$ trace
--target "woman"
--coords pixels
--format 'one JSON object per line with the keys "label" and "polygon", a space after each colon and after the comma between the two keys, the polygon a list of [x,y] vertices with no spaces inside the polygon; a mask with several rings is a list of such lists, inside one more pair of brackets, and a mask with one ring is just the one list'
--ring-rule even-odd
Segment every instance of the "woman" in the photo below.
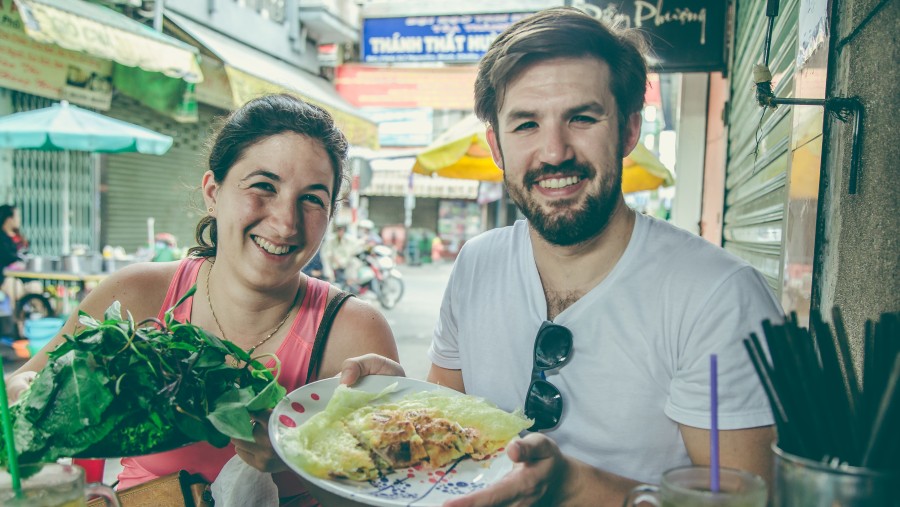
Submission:
{"label": "woman", "polygon": [[[290,391],[314,379],[305,379],[313,339],[326,304],[339,290],[300,271],[318,249],[334,212],[348,150],[347,141],[326,111],[288,95],[274,95],[255,99],[230,115],[212,141],[208,169],[202,177],[202,193],[208,214],[201,219],[196,232],[198,247],[191,248],[189,257],[179,262],[134,264],[115,273],[91,292],[81,304],[81,310],[98,317],[116,299],[139,320],[144,317],[159,316],[196,283],[197,293],[175,311],[176,319],[189,321],[247,349],[255,348],[254,356],[275,353],[283,363],[279,381]],[[202,442],[170,452],[122,460],[121,489],[183,469],[213,481],[226,462],[236,454],[246,462],[264,472],[280,472],[288,470],[274,452],[268,438],[267,417],[260,417],[254,428],[254,442],[236,441],[222,450]],[[371,352],[397,359],[397,351],[390,328],[384,318],[370,306],[351,297],[337,314],[321,361],[320,378],[337,375],[345,358]],[[294,505],[314,505],[292,472],[274,474],[280,497]],[[46,353],[41,351],[8,380],[11,399],[15,399],[46,362]],[[78,319],[74,311],[62,333],[73,333]],[[58,335],[44,350],[51,350],[63,339]]]}
{"label": "woman", "polygon": [[[6,280],[2,270],[9,268],[22,269],[24,266],[21,255],[22,251],[27,248],[27,242],[20,232],[20,222],[17,208],[13,205],[6,204],[0,206],[0,228],[2,228],[2,234],[0,234],[0,286],[1,288]],[[0,296],[1,299],[6,296]]]}
{"label": "woman", "polygon": [[17,261],[21,261],[20,252],[27,247],[27,243],[21,234],[19,221],[18,210],[14,205],[5,204],[0,206],[0,227],[3,233],[0,237],[0,268],[4,268]]}

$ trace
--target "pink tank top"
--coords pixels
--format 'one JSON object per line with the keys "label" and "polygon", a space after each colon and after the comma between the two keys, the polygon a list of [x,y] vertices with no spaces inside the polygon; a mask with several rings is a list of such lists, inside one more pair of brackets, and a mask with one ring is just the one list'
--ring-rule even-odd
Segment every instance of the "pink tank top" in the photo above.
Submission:
{"label": "pink tank top", "polygon": [[[191,473],[199,473],[210,482],[214,481],[223,467],[236,454],[232,444],[220,449],[205,442],[201,442],[172,451],[120,460],[124,470],[118,476],[119,482],[117,488],[121,490],[183,469]],[[309,276],[305,297],[286,337],[276,353],[281,362],[280,384],[289,392],[305,384],[307,371],[317,330],[327,304],[329,284]],[[195,284],[204,258],[187,258],[181,262],[170,284],[158,316],[162,320],[165,312],[175,304],[185,292]],[[303,489],[293,472],[282,472],[272,476],[279,488],[279,496],[283,498],[301,493]],[[173,311],[175,319],[182,322],[189,321],[192,310],[193,298],[189,298]],[[274,360],[270,360],[265,366],[274,367]]]}

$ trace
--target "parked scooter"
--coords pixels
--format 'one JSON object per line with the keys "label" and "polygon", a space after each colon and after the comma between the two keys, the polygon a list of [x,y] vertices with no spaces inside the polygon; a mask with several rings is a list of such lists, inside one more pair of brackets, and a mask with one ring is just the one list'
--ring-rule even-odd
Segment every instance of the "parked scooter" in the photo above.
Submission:
{"label": "parked scooter", "polygon": [[383,245],[376,245],[363,250],[356,257],[362,261],[362,265],[358,272],[355,286],[346,287],[347,289],[361,296],[370,291],[375,295],[384,309],[392,309],[402,297],[405,288],[401,272],[397,269],[393,249]]}

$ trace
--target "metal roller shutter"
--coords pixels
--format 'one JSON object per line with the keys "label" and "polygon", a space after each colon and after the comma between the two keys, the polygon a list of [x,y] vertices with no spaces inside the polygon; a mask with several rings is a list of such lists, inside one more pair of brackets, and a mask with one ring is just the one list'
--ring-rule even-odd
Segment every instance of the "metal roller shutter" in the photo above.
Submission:
{"label": "metal roller shutter", "polygon": [[[736,7],[734,58],[731,79],[731,102],[729,114],[728,159],[726,171],[723,247],[746,260],[763,273],[778,298],[781,290],[784,218],[786,203],[786,176],[788,168],[792,115],[789,106],[764,111],[757,105],[752,84],[752,66],[762,61],[767,19],[765,15],[766,0],[738,0]],[[769,65],[772,74],[775,95],[779,97],[793,96],[799,0],[783,0],[773,31]]]}
{"label": "metal roller shutter", "polygon": [[108,155],[103,178],[105,188],[101,234],[103,244],[124,247],[129,253],[148,244],[148,217],[155,219],[154,232],[168,232],[175,235],[181,248],[194,245],[194,230],[199,217],[204,212],[202,199],[199,190],[200,180],[205,169],[205,154],[204,143],[211,130],[211,120],[225,111],[201,105],[199,111],[200,122],[193,124],[181,124],[157,114],[124,97],[116,97],[109,115],[173,136],[173,147],[164,155],[118,154]]}
{"label": "metal roller shutter", "polygon": [[[76,151],[12,150],[12,161],[11,196],[14,204],[19,208],[23,231],[30,244],[31,253],[36,255],[55,256],[62,254],[62,213],[60,206],[62,191],[62,171],[68,157],[70,177],[70,195],[71,245],[84,245],[89,252],[98,251],[96,242],[97,206],[96,200],[98,181],[94,155]],[[14,112],[20,112],[49,107],[57,101],[25,93],[13,91],[11,95]]]}

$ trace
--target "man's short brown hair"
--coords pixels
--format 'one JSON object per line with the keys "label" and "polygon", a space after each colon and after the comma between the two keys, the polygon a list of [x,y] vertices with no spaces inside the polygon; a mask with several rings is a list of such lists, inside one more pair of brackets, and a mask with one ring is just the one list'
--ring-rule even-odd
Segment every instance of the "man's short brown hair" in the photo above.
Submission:
{"label": "man's short brown hair", "polygon": [[579,57],[594,57],[606,62],[610,69],[610,87],[617,104],[619,127],[623,128],[631,114],[642,110],[647,80],[647,68],[643,53],[645,44],[638,31],[613,28],[575,8],[560,7],[545,10],[516,22],[499,35],[480,62],[475,84],[475,112],[479,119],[497,128],[497,119],[507,85],[526,68],[533,63],[554,58]]}

